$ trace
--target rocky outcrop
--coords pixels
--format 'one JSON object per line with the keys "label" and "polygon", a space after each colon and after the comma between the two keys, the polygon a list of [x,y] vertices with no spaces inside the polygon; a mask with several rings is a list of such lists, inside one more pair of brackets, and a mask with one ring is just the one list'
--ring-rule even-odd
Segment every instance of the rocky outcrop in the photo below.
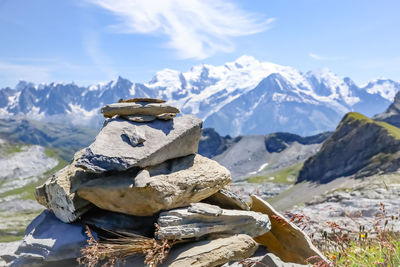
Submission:
{"label": "rocky outcrop", "polygon": [[186,206],[193,202],[198,202],[212,195],[224,186],[230,183],[230,173],[223,167],[214,161],[199,155],[191,155],[182,158],[174,159],[153,167],[146,168],[141,171],[135,176],[127,172],[95,179],[81,186],[78,191],[78,195],[103,209],[129,214],[142,216],[151,215],[161,210],[166,210]]}
{"label": "rocky outcrop", "polygon": [[210,267],[219,266],[228,262],[247,258],[253,255],[259,245],[249,236],[241,234],[208,241],[202,241],[185,244],[172,251],[167,260],[162,266],[177,267],[185,267],[189,266],[196,267]]}
{"label": "rocky outcrop", "polygon": [[267,202],[256,196],[252,195],[251,198],[252,201],[251,210],[265,214],[270,218],[271,224],[271,231],[268,232],[254,239],[258,242],[263,245],[271,252],[284,261],[302,264],[307,264],[311,262],[306,261],[311,257],[314,257],[311,263],[322,261],[328,262],[323,255],[312,243],[309,237],[299,228],[279,213],[269,204]]}
{"label": "rocky outcrop", "polygon": [[298,181],[300,182],[305,180],[325,183],[342,176],[347,176],[364,177],[379,173],[389,173],[397,170],[400,166],[400,129],[384,122],[375,121],[364,116],[358,113],[348,113],[342,120],[333,135],[324,142],[319,152],[307,160],[299,174]]}
{"label": "rocky outcrop", "polygon": [[217,234],[221,235],[226,234],[245,234],[254,237],[259,236],[269,231],[271,227],[268,216],[256,212],[236,210],[221,209],[220,207],[203,203],[193,203],[188,207],[162,212],[158,220],[159,229],[157,235],[159,239],[164,239],[178,240],[192,238],[197,238],[213,234]]}
{"label": "rocky outcrop", "polygon": [[[159,164],[169,159],[185,156],[196,153],[201,133],[202,121],[193,116],[183,116],[167,121],[157,120],[147,123],[141,123],[128,121],[120,118],[111,119],[107,121],[93,143],[87,148],[82,156],[77,161],[76,166],[81,167],[89,171],[98,173],[108,171],[123,171],[133,167],[138,167],[142,168]],[[141,140],[141,142],[137,141],[132,142],[132,140]]]}

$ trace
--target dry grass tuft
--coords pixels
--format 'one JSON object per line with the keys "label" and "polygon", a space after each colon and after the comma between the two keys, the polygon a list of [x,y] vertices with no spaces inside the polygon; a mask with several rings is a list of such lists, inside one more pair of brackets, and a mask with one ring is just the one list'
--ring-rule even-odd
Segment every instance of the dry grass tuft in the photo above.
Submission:
{"label": "dry grass tuft", "polygon": [[158,241],[154,239],[129,233],[121,233],[106,231],[116,237],[110,238],[106,238],[99,241],[94,238],[90,228],[86,225],[86,233],[88,237],[87,246],[81,250],[82,256],[78,259],[78,263],[89,267],[94,267],[100,264],[104,267],[112,267],[118,262],[124,262],[129,257],[137,255],[145,255],[145,264],[150,267],[155,267],[165,259],[166,259],[170,249],[174,243],[173,241],[164,240]]}

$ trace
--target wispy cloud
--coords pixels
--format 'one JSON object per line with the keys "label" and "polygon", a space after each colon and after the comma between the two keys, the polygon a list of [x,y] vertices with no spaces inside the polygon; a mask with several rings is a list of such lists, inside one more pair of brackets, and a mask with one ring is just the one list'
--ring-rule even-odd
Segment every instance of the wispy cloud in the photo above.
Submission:
{"label": "wispy cloud", "polygon": [[167,45],[177,51],[180,58],[191,58],[202,59],[210,56],[219,51],[226,52],[230,52],[234,50],[233,37],[249,35],[265,31],[275,19],[262,17],[242,10],[238,7],[227,0],[147,0],[143,1],[137,0],[86,0],[110,11],[122,19],[122,23],[111,27],[119,32],[128,33],[166,35],[169,40]]}
{"label": "wispy cloud", "polygon": [[309,55],[312,59],[320,61],[333,61],[345,59],[342,57],[333,57],[325,56],[314,53],[309,53]]}

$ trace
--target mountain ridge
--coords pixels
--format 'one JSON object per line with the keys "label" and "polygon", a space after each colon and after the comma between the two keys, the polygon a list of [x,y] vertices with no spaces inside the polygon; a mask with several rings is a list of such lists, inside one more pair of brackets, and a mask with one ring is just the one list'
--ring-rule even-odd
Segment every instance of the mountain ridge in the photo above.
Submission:
{"label": "mountain ridge", "polygon": [[118,101],[120,98],[143,97],[163,98],[180,109],[183,114],[193,114],[204,120],[205,127],[215,128],[220,134],[233,136],[253,134],[263,134],[275,132],[290,132],[302,135],[311,135],[325,131],[333,130],[344,114],[353,110],[371,116],[383,112],[393,99],[395,93],[400,90],[400,84],[391,80],[374,80],[362,87],[357,86],[350,78],[342,78],[325,69],[303,73],[291,67],[283,66],[268,62],[261,62],[251,56],[242,56],[235,61],[219,66],[204,64],[192,67],[188,72],[181,72],[169,69],[160,70],[149,83],[134,83],[121,77],[113,81],[91,85],[86,87],[70,83],[34,84],[22,81],[13,88],[4,88],[0,90],[0,117],[5,118],[21,114],[31,118],[50,121],[64,120],[73,124],[82,124],[100,127],[102,120],[99,110],[103,105]]}

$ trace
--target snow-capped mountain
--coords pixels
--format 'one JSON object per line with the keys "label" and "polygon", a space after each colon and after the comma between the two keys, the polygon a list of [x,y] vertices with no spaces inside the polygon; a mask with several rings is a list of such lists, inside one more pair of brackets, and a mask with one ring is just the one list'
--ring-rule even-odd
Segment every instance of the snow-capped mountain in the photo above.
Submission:
{"label": "snow-capped mountain", "polygon": [[37,85],[21,81],[14,89],[6,88],[0,90],[0,117],[6,117],[21,114],[38,119],[49,120],[66,120],[76,124],[100,125],[102,119],[99,112],[102,105],[117,101],[121,98],[142,97],[153,97],[162,98],[181,109],[182,114],[194,114],[203,119],[206,127],[212,127],[222,134],[229,134],[235,136],[241,134],[265,134],[273,132],[284,131],[304,135],[309,135],[328,130],[333,130],[344,114],[349,111],[357,111],[368,116],[372,116],[385,110],[393,100],[396,93],[400,88],[400,84],[391,80],[375,80],[360,88],[349,78],[339,77],[327,69],[303,73],[293,68],[266,62],[261,62],[251,56],[243,56],[234,61],[221,66],[214,66],[204,64],[192,67],[189,71],[184,72],[168,69],[157,72],[151,81],[145,84],[135,83],[120,77],[114,81],[83,87],[74,84],[54,83]]}

